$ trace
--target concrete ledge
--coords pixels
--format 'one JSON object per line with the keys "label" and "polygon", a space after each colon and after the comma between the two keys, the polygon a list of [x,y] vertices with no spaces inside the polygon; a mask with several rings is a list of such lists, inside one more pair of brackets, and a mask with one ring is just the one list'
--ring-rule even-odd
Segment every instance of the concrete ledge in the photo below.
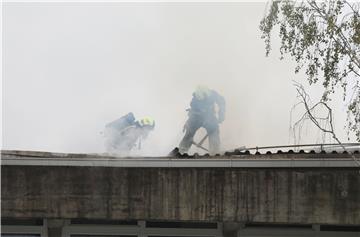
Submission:
{"label": "concrete ledge", "polygon": [[315,154],[282,154],[260,155],[219,156],[207,157],[203,156],[195,158],[184,158],[180,159],[175,157],[125,157],[125,158],[105,156],[90,154],[77,154],[57,153],[26,151],[2,151],[1,161],[1,165],[6,166],[10,165],[35,166],[72,166],[105,167],[140,167],[144,168],[148,167],[173,168],[200,168],[204,167],[241,168],[269,168],[314,167],[321,168],[326,167],[359,168],[360,160],[360,154],[355,154],[351,155],[347,154],[325,154],[321,153]]}
{"label": "concrete ledge", "polygon": [[212,158],[210,159],[156,159],[152,158],[138,159],[140,158],[132,159],[121,159],[123,158],[115,159],[83,159],[47,158],[10,158],[2,157],[1,162],[2,166],[16,165],[29,166],[78,166],[101,167],[140,167],[147,168],[145,167],[178,168],[194,168],[211,167],[234,168],[238,167],[247,168],[283,168],[300,167],[321,168],[326,167],[333,168],[337,167],[350,168],[360,168],[354,160],[349,158],[337,159],[225,159],[227,158],[219,159]]}
{"label": "concrete ledge", "polygon": [[360,223],[360,177],[358,168],[270,168],[216,167],[198,168],[139,168],[79,166],[45,166],[23,165],[3,165],[1,171],[1,213],[3,218],[78,218],[120,220],[147,220],[237,222],[251,223],[256,222],[277,223],[324,224],[355,225]]}

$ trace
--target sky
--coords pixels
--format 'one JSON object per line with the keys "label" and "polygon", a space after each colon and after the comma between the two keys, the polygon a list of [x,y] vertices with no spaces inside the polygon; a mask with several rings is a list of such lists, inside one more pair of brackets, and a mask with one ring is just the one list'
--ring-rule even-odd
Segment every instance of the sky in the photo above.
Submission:
{"label": "sky", "polygon": [[[304,73],[294,74],[294,63],[289,59],[279,60],[279,40],[273,36],[273,50],[269,57],[265,57],[265,47],[258,24],[265,14],[266,2],[200,3],[95,3],[54,3],[44,2],[39,3],[3,3],[2,27],[2,149],[29,150],[80,153],[104,153],[104,139],[102,132],[106,124],[132,111],[137,119],[149,115],[157,121],[155,129],[144,143],[142,150],[133,150],[133,155],[150,156],[165,155],[178,145],[183,135],[182,129],[187,118],[186,110],[189,106],[192,94],[197,85],[206,85],[224,96],[226,101],[226,119],[220,126],[222,150],[230,150],[243,146],[249,147],[294,144],[290,131],[290,110],[297,100],[293,80],[306,84]],[[344,120],[347,114],[339,99],[333,102],[335,117],[335,126],[339,137],[345,141]],[[309,123],[303,130],[300,143],[316,143],[321,141],[319,133]],[[315,86],[308,89],[315,101],[321,94],[321,86]],[[200,130],[194,140],[200,140],[205,131]],[[301,108],[292,117],[300,116]]]}

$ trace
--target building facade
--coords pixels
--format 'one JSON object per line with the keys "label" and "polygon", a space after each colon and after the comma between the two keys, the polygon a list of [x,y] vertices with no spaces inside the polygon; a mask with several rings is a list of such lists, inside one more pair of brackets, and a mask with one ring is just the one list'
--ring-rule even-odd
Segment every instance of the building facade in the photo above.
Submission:
{"label": "building facade", "polygon": [[360,170],[353,158],[360,158],[358,152],[352,155],[340,153],[290,153],[253,155],[245,153],[211,157],[204,156],[196,157],[119,158],[94,155],[12,151],[2,151],[2,165],[1,176],[2,193],[1,197],[2,235],[77,237],[86,236],[92,237],[103,236],[221,236],[360,236]]}

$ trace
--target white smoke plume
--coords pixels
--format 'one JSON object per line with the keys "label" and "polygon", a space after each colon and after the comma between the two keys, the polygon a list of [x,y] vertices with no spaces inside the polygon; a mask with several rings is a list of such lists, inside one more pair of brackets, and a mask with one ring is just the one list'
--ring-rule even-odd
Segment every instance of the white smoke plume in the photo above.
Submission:
{"label": "white smoke plume", "polygon": [[[259,24],[264,12],[265,3],[240,2],[236,3],[5,3],[3,7],[3,140],[2,149],[38,150],[64,152],[99,153],[105,152],[102,133],[105,124],[133,111],[136,118],[152,115],[156,122],[155,129],[144,143],[142,149],[132,152],[136,156],[152,156],[165,155],[178,145],[183,135],[182,130],[193,91],[198,84],[206,85],[222,94],[226,100],[226,119],[220,129],[223,150],[244,146],[288,144],[289,140],[289,113],[296,96],[291,79],[303,80],[304,74],[294,75],[292,61],[281,61],[275,49],[269,59],[265,57],[264,42],[260,39]],[[339,108],[338,130],[342,130],[343,111]],[[274,38],[274,50],[278,43]],[[195,139],[201,139],[201,131]],[[316,140],[309,134],[309,140]]]}

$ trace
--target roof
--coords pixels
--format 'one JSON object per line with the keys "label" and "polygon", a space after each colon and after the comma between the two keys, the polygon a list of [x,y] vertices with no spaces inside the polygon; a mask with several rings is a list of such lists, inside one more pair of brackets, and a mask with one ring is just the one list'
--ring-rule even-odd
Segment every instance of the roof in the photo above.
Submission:
{"label": "roof", "polygon": [[257,153],[251,154],[249,150],[244,151],[236,150],[233,152],[225,152],[225,154],[213,156],[205,155],[201,156],[196,154],[190,156],[186,154],[175,154],[174,156],[154,157],[121,157],[111,156],[107,154],[86,154],[64,153],[58,153],[34,151],[1,150],[1,165],[58,166],[90,166],[113,167],[140,167],[179,168],[192,167],[197,168],[202,167],[225,168],[279,168],[310,167],[314,168],[327,167],[331,167],[358,168],[360,157],[359,150],[351,154],[345,153],[332,152],[328,153],[324,151],[317,153],[313,151],[306,152],[302,151],[295,152],[290,150],[286,151],[280,151],[275,153],[269,152],[262,154]]}

